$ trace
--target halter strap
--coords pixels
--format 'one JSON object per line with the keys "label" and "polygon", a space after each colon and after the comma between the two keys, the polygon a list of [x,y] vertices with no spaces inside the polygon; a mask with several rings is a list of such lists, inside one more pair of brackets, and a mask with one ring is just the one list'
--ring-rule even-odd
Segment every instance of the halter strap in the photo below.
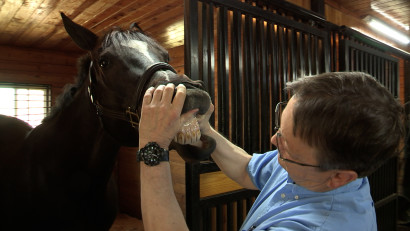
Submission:
{"label": "halter strap", "polygon": [[140,117],[140,113],[138,110],[138,106],[142,103],[144,92],[143,91],[147,86],[151,78],[157,71],[164,70],[169,70],[175,73],[177,73],[173,67],[170,64],[163,62],[154,63],[145,70],[139,82],[137,89],[137,101],[135,106],[135,110],[131,109],[134,107],[129,106],[122,111],[113,110],[105,107],[98,102],[95,98],[93,94],[93,90],[91,72],[93,62],[91,61],[89,69],[89,73],[90,85],[88,89],[89,94],[91,102],[93,103],[99,116],[104,116],[129,122],[133,128],[138,128],[139,124]]}

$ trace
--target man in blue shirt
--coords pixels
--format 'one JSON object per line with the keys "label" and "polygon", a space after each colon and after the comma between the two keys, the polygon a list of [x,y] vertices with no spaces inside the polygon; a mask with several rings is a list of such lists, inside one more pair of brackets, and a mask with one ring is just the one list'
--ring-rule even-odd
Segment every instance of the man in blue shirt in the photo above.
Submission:
{"label": "man in blue shirt", "polygon": [[[292,96],[288,103],[282,102],[277,105],[275,112],[276,132],[271,139],[277,150],[251,156],[218,133],[209,125],[208,120],[213,111],[213,106],[200,121],[201,133],[215,138],[217,145],[212,157],[225,174],[246,188],[260,190],[260,194],[253,205],[243,225],[240,230],[377,230],[374,207],[369,188],[367,176],[393,156],[398,154],[400,142],[404,138],[403,107],[386,89],[367,73],[324,73],[314,77],[304,77],[287,84],[286,88]],[[140,164],[141,170],[142,207],[145,230],[187,230],[183,216],[173,193],[169,163],[165,161],[153,167]],[[176,97],[172,100],[174,86],[168,85],[153,89],[149,89],[144,97],[140,129],[140,148],[149,142],[155,142],[166,150],[172,138],[177,134],[179,127],[194,116],[195,111],[180,115],[186,88],[178,85]]]}

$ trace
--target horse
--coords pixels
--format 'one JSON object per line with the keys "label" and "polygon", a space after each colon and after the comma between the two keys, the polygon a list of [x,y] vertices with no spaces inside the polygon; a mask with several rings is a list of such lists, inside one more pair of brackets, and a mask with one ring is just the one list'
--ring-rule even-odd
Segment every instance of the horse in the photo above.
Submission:
{"label": "horse", "polygon": [[[118,150],[122,146],[138,147],[138,124],[141,111],[142,99],[146,89],[168,83],[183,84],[187,87],[187,95],[183,112],[199,108],[198,114],[204,114],[209,108],[211,100],[201,81],[195,81],[182,74],[177,74],[173,67],[168,64],[169,58],[168,52],[153,39],[147,35],[135,23],[128,29],[114,28],[102,36],[98,36],[88,29],[74,22],[61,12],[63,24],[71,39],[81,48],[87,52],[78,62],[78,74],[74,83],[67,85],[49,114],[38,127],[32,128],[23,122],[11,117],[0,116],[1,142],[5,147],[0,147],[0,230],[108,230],[114,221],[118,210],[118,202],[115,182],[112,174]],[[207,159],[215,147],[215,141],[208,137],[202,135],[204,145],[200,148],[188,145],[182,145],[174,142],[170,145],[187,161],[196,161]]]}

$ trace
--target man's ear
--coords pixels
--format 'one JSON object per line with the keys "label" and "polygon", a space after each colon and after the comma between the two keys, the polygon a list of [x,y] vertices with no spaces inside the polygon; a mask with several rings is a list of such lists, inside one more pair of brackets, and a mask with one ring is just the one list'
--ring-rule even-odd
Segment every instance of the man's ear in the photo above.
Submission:
{"label": "man's ear", "polygon": [[333,174],[328,182],[328,187],[332,189],[335,189],[342,186],[347,184],[357,179],[358,177],[357,173],[355,171],[349,170],[335,170],[334,174]]}

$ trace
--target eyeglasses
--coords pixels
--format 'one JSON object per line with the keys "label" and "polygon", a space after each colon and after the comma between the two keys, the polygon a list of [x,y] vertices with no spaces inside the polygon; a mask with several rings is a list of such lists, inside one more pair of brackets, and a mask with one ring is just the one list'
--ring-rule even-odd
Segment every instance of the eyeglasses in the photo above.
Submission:
{"label": "eyeglasses", "polygon": [[275,125],[277,150],[278,150],[280,160],[291,163],[296,164],[301,166],[310,167],[320,168],[322,166],[302,163],[298,162],[282,157],[282,156],[279,145],[281,142],[280,137],[282,137],[282,134],[279,132],[280,126],[281,115],[287,103],[288,102],[280,102],[276,105],[275,110]]}

